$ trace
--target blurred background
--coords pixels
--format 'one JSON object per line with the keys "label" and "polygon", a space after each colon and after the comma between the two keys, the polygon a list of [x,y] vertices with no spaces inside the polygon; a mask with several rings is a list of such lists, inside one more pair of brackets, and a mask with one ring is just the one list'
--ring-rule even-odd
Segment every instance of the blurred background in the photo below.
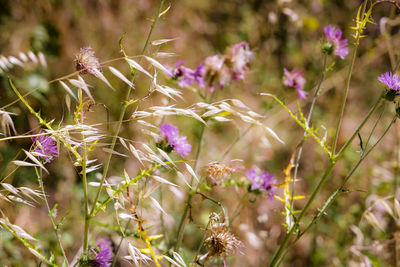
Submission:
{"label": "blurred background", "polygon": [[[275,174],[279,182],[283,180],[283,171],[303,134],[302,129],[288,117],[287,113],[269,99],[260,97],[260,92],[277,94],[292,110],[297,110],[296,93],[282,85],[283,68],[304,70],[309,97],[300,103],[304,111],[308,111],[312,95],[322,71],[322,54],[320,48],[324,40],[323,28],[330,24],[340,27],[349,42],[350,55],[344,60],[332,57],[328,61],[333,67],[327,74],[313,117],[314,128],[319,128],[321,137],[327,130],[328,140],[332,140],[354,42],[352,27],[361,1],[324,0],[263,0],[182,0],[170,2],[170,10],[158,21],[151,40],[170,38],[177,39],[158,48],[151,46],[145,54],[152,55],[159,51],[176,53],[175,57],[159,60],[164,64],[173,64],[178,60],[185,60],[188,67],[195,68],[205,57],[224,52],[228,46],[246,40],[255,55],[246,79],[218,92],[216,99],[237,98],[257,112],[266,115],[264,123],[271,128],[285,141],[285,146],[270,138],[261,128],[253,127],[234,147],[226,159],[226,165],[233,159],[242,159],[245,170],[255,165]],[[140,54],[159,4],[156,0],[35,0],[0,0],[0,55],[16,56],[21,52],[43,52],[47,61],[47,67],[35,65],[15,68],[0,76],[0,108],[17,99],[7,83],[9,75],[23,93],[41,87],[28,98],[32,106],[48,119],[67,122],[71,120],[62,86],[47,82],[75,71],[74,59],[80,48],[91,46],[101,62],[122,57],[117,41],[126,33],[123,44],[128,55],[132,56]],[[287,254],[285,266],[361,266],[363,257],[367,257],[378,266],[394,266],[397,254],[395,234],[398,226],[385,215],[375,216],[389,227],[382,231],[363,220],[363,213],[371,206],[371,199],[397,195],[397,182],[399,174],[399,125],[396,125],[354,175],[347,187],[357,192],[342,194],[317,225]],[[356,61],[345,116],[339,138],[339,144],[343,144],[356,128],[383,90],[376,77],[395,68],[398,61],[400,41],[398,11],[391,3],[380,3],[373,8],[373,24],[368,24]],[[233,211],[241,198],[245,205],[241,215],[233,222],[232,230],[245,244],[244,254],[229,260],[228,266],[266,266],[285,233],[282,205],[279,201],[261,197],[248,200],[243,197],[245,189],[233,187],[215,188],[209,193]],[[59,203],[59,214],[67,214],[62,234],[68,257],[72,259],[80,247],[83,227],[82,208],[82,184],[65,150],[59,159],[48,166],[51,174],[43,179],[51,203]],[[56,243],[44,206],[38,205],[34,208],[24,205],[13,204],[0,200],[0,209],[15,223],[40,240],[44,250],[55,247]],[[309,138],[306,142],[299,170],[299,182],[295,185],[299,193],[307,196],[316,185],[328,162],[324,152]],[[236,125],[212,123],[206,133],[199,164],[203,166],[220,158],[221,154],[236,138]],[[36,266],[36,259],[11,235],[0,229],[0,266]],[[335,189],[339,187],[345,176],[359,158],[359,140],[356,139],[352,148],[345,153],[344,160],[338,164],[310,212],[310,218]],[[93,97],[108,108],[109,121],[116,121],[126,88],[115,78],[105,75],[122,86],[114,93],[100,81],[91,79]],[[14,169],[10,162],[19,157],[20,148],[29,149],[31,139],[19,139],[0,143],[0,174],[2,179]],[[21,116],[12,116],[18,135],[38,128],[38,121],[27,112],[21,103],[16,103],[5,110]],[[7,178],[7,182],[16,186],[38,187],[34,173],[28,168],[20,168]],[[178,118],[168,118],[169,122],[179,125],[195,148],[199,135],[199,122]],[[191,255],[196,249],[202,234],[195,226],[189,226],[185,237],[184,254]],[[115,159],[109,175],[121,175],[124,168],[133,175],[139,171],[139,165],[134,160],[120,161]],[[393,106],[388,103],[377,114],[383,112],[372,141],[377,138],[393,116]],[[145,140],[137,123],[123,124],[121,135],[132,140]],[[203,223],[215,207],[205,202],[196,207],[195,221]],[[139,75],[136,80],[135,97],[145,96],[151,82]],[[107,112],[101,107],[95,106],[87,119],[107,122]],[[185,100],[177,104],[181,108],[200,101],[193,92],[183,90]],[[164,203],[174,209],[173,217],[177,222],[186,200],[182,198],[179,203]],[[164,101],[160,95],[140,104],[142,108]],[[111,64],[127,75],[130,69],[121,61],[116,61]],[[353,250],[355,245],[360,245],[360,234],[367,250],[358,255]],[[361,133],[362,138],[366,138],[377,117]],[[94,232],[103,235],[112,233],[99,225]],[[95,219],[100,222],[113,222],[104,214]],[[296,208],[300,210],[306,201],[296,201]],[[360,229],[357,241],[352,225]],[[105,160],[105,153],[100,151],[96,156]],[[122,259],[117,263],[123,267],[128,263]],[[243,179],[243,174],[237,173],[235,179]],[[249,125],[241,124],[240,128],[245,131]],[[125,256],[128,252],[123,248],[120,254]],[[171,225],[171,234],[176,226]],[[118,235],[111,240],[118,241]],[[383,246],[373,246],[377,242]]]}

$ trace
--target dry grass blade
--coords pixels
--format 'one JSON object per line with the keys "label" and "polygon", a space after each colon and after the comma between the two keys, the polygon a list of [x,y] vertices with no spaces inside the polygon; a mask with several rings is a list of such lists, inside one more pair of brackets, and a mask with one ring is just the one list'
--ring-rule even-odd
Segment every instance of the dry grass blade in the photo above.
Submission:
{"label": "dry grass blade", "polygon": [[131,87],[131,88],[135,88],[134,87],[133,83],[126,78],[123,74],[116,69],[110,66],[109,67],[110,71],[116,76]]}

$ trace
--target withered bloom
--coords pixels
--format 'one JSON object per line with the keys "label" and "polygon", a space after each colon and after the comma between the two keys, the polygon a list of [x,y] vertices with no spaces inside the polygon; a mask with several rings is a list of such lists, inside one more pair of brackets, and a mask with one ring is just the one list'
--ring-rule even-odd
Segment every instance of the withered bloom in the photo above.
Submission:
{"label": "withered bloom", "polygon": [[233,233],[231,233],[225,223],[221,223],[218,215],[213,212],[210,216],[210,222],[211,226],[208,232],[208,236],[205,241],[204,245],[207,250],[206,258],[215,257],[226,257],[234,255],[235,253],[239,251],[242,246],[243,248],[243,243],[235,237]]}
{"label": "withered bloom", "polygon": [[231,173],[235,171],[235,169],[222,164],[214,163],[213,164],[209,164],[206,168],[206,173],[208,178],[209,177],[211,179],[214,184],[218,184],[218,181],[222,181],[226,179],[230,176]]}
{"label": "withered bloom", "polygon": [[93,49],[89,46],[88,47],[82,48],[80,50],[79,54],[76,55],[75,61],[76,65],[76,69],[82,74],[86,74],[89,73],[93,75],[98,76],[98,74],[97,73],[101,71],[101,66],[98,60],[99,59],[95,57]]}

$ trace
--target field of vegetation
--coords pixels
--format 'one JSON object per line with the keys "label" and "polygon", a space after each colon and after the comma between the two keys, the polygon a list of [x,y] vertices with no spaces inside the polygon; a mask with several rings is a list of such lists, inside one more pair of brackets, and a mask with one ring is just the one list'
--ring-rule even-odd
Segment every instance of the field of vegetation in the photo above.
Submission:
{"label": "field of vegetation", "polygon": [[0,266],[175,266],[179,267],[210,266],[400,266],[400,125],[398,119],[400,115],[400,0],[204,0],[200,1],[134,0],[58,0],[16,1],[0,0]]}

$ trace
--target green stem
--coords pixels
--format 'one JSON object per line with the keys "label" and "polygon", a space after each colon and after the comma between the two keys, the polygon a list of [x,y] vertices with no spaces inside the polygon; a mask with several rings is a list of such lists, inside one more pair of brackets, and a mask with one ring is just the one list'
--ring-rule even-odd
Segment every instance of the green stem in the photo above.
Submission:
{"label": "green stem", "polygon": [[287,250],[288,251],[290,247],[291,247],[312,227],[325,212],[335,200],[339,194],[340,193],[344,191],[344,187],[355,172],[358,168],[359,166],[374,148],[377,146],[387,133],[398,117],[395,115],[388,127],[386,128],[384,132],[381,136],[366,153],[362,155],[360,159],[348,174],[342,183],[342,185],[329,197],[327,201],[323,206],[323,207],[308,225],[296,238]]}
{"label": "green stem", "polygon": [[[298,172],[299,164],[301,157],[305,140],[307,136],[307,131],[304,131],[302,139],[300,142],[299,150],[298,150],[296,159],[294,164],[295,166],[293,178],[292,189],[292,198],[290,206],[291,212],[293,215],[293,206],[294,202],[295,188],[296,180]],[[321,86],[325,76],[326,71],[327,55],[328,54],[324,54],[323,65],[323,69],[320,81],[319,82],[316,90],[313,97],[310,109],[308,115],[306,123],[306,126],[309,127],[311,122],[312,115],[318,95],[319,95],[321,90]]]}
{"label": "green stem", "polygon": [[[345,94],[342,100],[341,105],[339,117],[337,124],[336,129],[334,140],[332,148],[332,153],[335,154],[336,152],[336,148],[339,134],[343,117],[346,103],[350,86],[350,83],[352,75],[354,65],[357,54],[357,52],[359,45],[360,34],[359,35],[358,33],[355,41],[355,45],[352,57],[351,62],[346,80],[346,85]],[[368,1],[366,0],[365,0],[363,4],[361,15],[361,20],[364,19],[366,7]]]}
{"label": "green stem", "polygon": [[[112,140],[110,147],[110,151],[113,151],[116,143],[121,126],[126,110],[130,104],[129,99],[132,88],[129,86],[125,97],[125,101],[123,106],[118,120],[116,129],[114,134]],[[90,217],[92,217],[94,211],[101,191],[104,183],[104,181],[107,175],[113,153],[109,152],[104,166],[103,173],[99,188],[97,191],[93,206],[90,212]],[[161,2],[155,18],[152,23],[150,31],[148,35],[144,46],[142,50],[142,55],[144,54],[149,44],[150,39],[153,31],[158,20],[165,0],[161,0]],[[134,81],[136,72],[133,71],[131,81],[132,83]],[[142,57],[138,61],[139,65],[141,63]]]}
{"label": "green stem", "polygon": [[84,231],[83,248],[84,253],[88,253],[88,244],[89,228],[90,224],[89,211],[88,197],[87,184],[86,165],[87,159],[87,151],[86,142],[84,142],[83,156],[81,164],[82,164],[82,179],[83,185],[84,195],[85,219]]}
{"label": "green stem", "polygon": [[279,266],[283,252],[295,230],[298,229],[299,224],[301,220],[307,211],[317,195],[329,176],[334,166],[336,165],[337,159],[341,157],[343,153],[348,147],[361,129],[380,105],[384,99],[381,96],[374,106],[370,111],[350,138],[346,143],[341,149],[338,154],[332,157],[329,165],[319,183],[312,193],[312,194],[293,226],[287,234],[283,242],[279,248],[276,254],[275,254],[271,263],[271,267]]}
{"label": "green stem", "polygon": [[44,186],[41,176],[42,178],[42,170],[38,171],[38,170],[35,166],[35,171],[38,181],[40,188],[42,192],[43,196],[46,206],[48,213],[48,217],[49,217],[51,222],[58,242],[63,256],[64,258],[64,262],[68,267],[69,265],[68,260],[65,253],[61,240],[58,233],[58,228],[53,219],[51,210],[49,205],[44,187]]}
{"label": "green stem", "polygon": [[115,253],[113,261],[111,267],[114,267],[116,263],[118,258],[118,254],[123,241],[125,238],[125,233],[127,230],[129,226],[131,220],[130,218],[127,222],[127,223],[124,230],[121,232],[121,236],[122,235],[119,243],[115,251]]}

